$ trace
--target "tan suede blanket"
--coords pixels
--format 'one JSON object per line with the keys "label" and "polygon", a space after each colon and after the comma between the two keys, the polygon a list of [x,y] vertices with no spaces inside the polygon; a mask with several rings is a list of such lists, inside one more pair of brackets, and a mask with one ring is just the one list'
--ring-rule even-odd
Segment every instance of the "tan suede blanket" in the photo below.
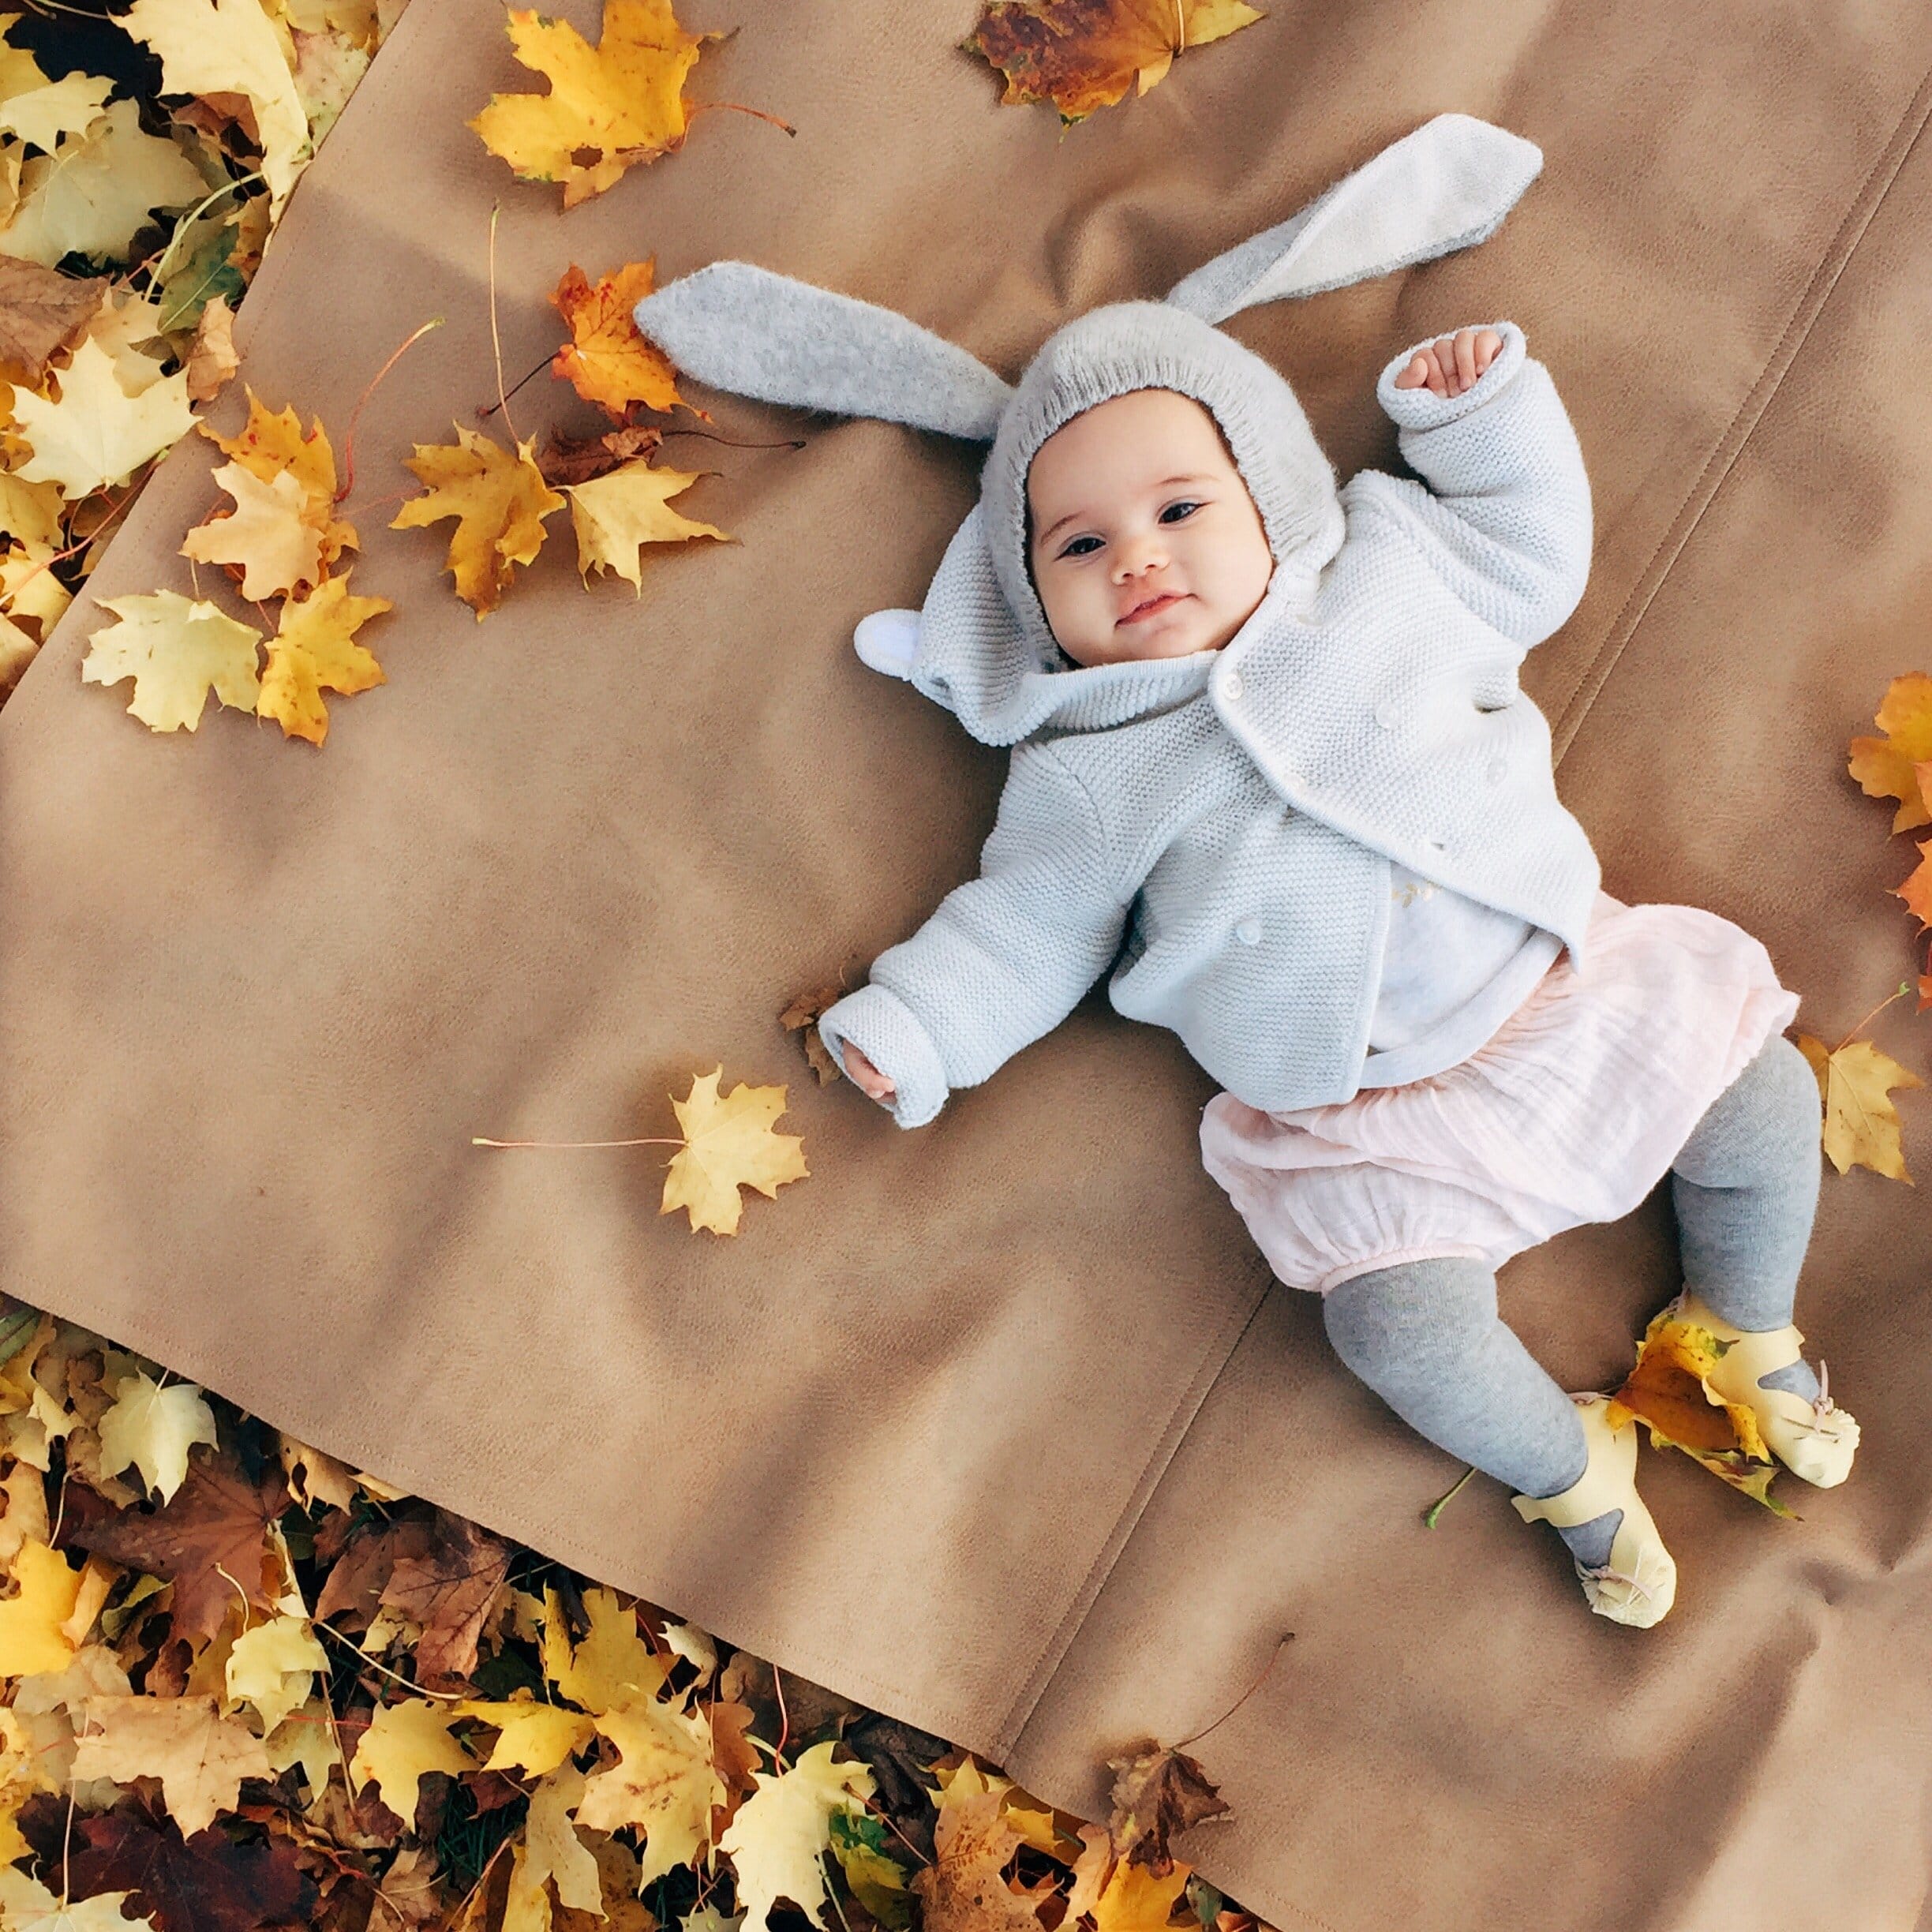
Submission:
{"label": "tan suede blanket", "polygon": [[[1676,1608],[1650,1632],[1591,1616],[1558,1540],[1479,1478],[1425,1530],[1419,1513],[1458,1475],[1333,1357],[1314,1298],[1277,1287],[1196,1155],[1207,1080],[1171,1036],[1115,1017],[1103,998],[913,1133],[842,1081],[821,1091],[777,1016],[794,995],[864,969],[975,867],[1005,762],[852,650],[859,616],[916,602],[976,486],[975,448],[698,392],[724,435],[802,450],[672,442],[659,460],[716,470],[680,504],[742,540],[646,552],[645,586],[580,586],[566,518],[496,613],[479,623],[441,569],[447,530],[390,532],[408,452],[496,399],[485,275],[492,202],[507,379],[556,347],[556,281],[655,254],[661,280],[731,256],[893,305],[1013,376],[1055,324],[1098,302],[1159,292],[1444,108],[1481,114],[1542,144],[1546,169],[1490,242],[1399,276],[1241,315],[1229,326],[1291,379],[1342,473],[1397,461],[1371,384],[1385,358],[1421,335],[1507,314],[1554,373],[1593,473],[1598,549],[1587,600],[1528,668],[1613,893],[1710,905],[1762,936],[1814,1031],[1835,1040],[1910,969],[1907,844],[1843,769],[1889,679],[1931,659],[1932,21],[1903,5],[1821,14],[1754,6],[1287,6],[1066,135],[959,48],[977,0],[688,1],[687,24],[741,31],[706,50],[689,91],[782,116],[701,115],[685,148],[565,215],[557,189],[516,182],[463,124],[495,90],[540,92],[487,6],[414,0],[293,198],[236,331],[256,390],[343,431],[357,396],[410,329],[444,316],[374,394],[356,438],[357,589],[398,606],[365,633],[391,681],[332,706],[324,749],[212,706],[197,734],[152,735],[77,669],[102,611],[81,595],[0,718],[0,1287],[136,1346],[305,1439],[835,1688],[986,1754],[1051,1802],[1104,1816],[1107,1754],[1148,1733],[1192,1746],[1235,1810],[1177,1848],[1283,1931],[1921,1926],[1927,1889],[1932,1622],[1932,1224],[1921,1189],[1829,1171],[1798,1320],[1866,1434],[1859,1469],[1829,1493],[1780,1479],[1802,1522],[1781,1522],[1674,1452],[1643,1451],[1644,1490],[1682,1566]],[[673,1133],[668,1095],[721,1063],[726,1081],[785,1082],[812,1170],[719,1239],[657,1212],[665,1149],[498,1152],[470,1140]],[[1504,1312],[1566,1387],[1612,1387],[1676,1277],[1663,1200],[1618,1226],[1581,1230],[1505,1271]],[[153,477],[92,580],[95,597],[192,586],[180,539],[215,506],[213,445],[188,436]],[[512,401],[519,429],[593,428],[592,411],[546,375]],[[1923,1072],[1932,1025],[1898,1003],[1875,1037]],[[1908,1156],[1932,1181],[1932,1110],[1907,1095]],[[594,37],[595,0],[560,9]]]}

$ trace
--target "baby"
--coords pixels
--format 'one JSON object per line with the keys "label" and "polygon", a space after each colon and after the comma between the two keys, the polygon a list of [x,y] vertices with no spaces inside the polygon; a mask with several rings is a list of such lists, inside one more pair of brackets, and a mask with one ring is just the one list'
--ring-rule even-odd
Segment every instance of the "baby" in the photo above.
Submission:
{"label": "baby", "polygon": [[[1597,1612],[1646,1627],[1671,1608],[1676,1567],[1634,1487],[1637,1431],[1612,1432],[1603,1395],[1567,1396],[1498,1316],[1493,1268],[1511,1254],[1581,1221],[1616,1219],[1672,1171],[1687,1281],[1679,1309],[1728,1342],[1720,1392],[1754,1409],[1773,1452],[1815,1484],[1842,1481],[1858,1438],[1855,1421],[1822,1395],[1791,1317],[1819,1184],[1816,1084],[1782,1028],[1795,1010],[1758,942],[1717,916],[1687,908],[1618,905],[1586,871],[1588,971],[1574,957],[1582,931],[1539,924],[1533,886],[1583,842],[1551,792],[1547,727],[1515,684],[1520,650],[1558,626],[1579,597],[1589,546],[1587,485],[1566,414],[1513,324],[1461,329],[1398,357],[1380,385],[1385,404],[1411,391],[1449,406],[1395,411],[1405,453],[1433,489],[1364,472],[1337,499],[1346,516],[1281,558],[1216,415],[1193,395],[1152,384],[1081,408],[1040,441],[1024,473],[1027,575],[1068,674],[1094,687],[1028,723],[982,871],[820,1022],[848,1076],[911,1126],[1064,1013],[1126,942],[1110,987],[1118,1009],[1174,1026],[1229,1087],[1204,1112],[1203,1154],[1283,1282],[1323,1292],[1324,1327],[1341,1358],[1412,1426],[1454,1455],[1513,1485],[1519,1514],[1556,1526]],[[1264,699],[1283,716],[1338,710],[1353,672],[1382,692],[1354,724],[1313,735],[1297,812],[1243,747],[1269,743]],[[1271,1106],[1283,1083],[1229,1044],[1249,1021],[1275,1042],[1329,1032],[1340,1050],[1320,1103]],[[1393,807],[1417,762],[1501,811],[1441,816],[1450,837],[1387,836],[1368,808]],[[1451,597],[1487,637],[1432,682],[1417,641]],[[1212,666],[1261,614],[1286,646],[1220,682],[1226,729],[1211,701]],[[1357,619],[1410,642],[1353,665],[1336,640]],[[1485,874],[1481,841],[1515,849],[1525,869]],[[1019,1025],[977,1039],[975,1023],[998,1004],[1019,1009]],[[1375,908],[1349,887],[1387,875]],[[1031,752],[1054,778],[1023,774]]]}
{"label": "baby", "polygon": [[1548,373],[1509,320],[1419,343],[1383,367],[1376,391],[1413,477],[1365,470],[1341,485],[1286,380],[1218,324],[1241,310],[1389,273],[1488,237],[1542,166],[1534,144],[1470,116],[1443,113],[1393,143],[1286,219],[1204,263],[1158,300],[1107,303],[1056,328],[1015,383],[902,315],[742,262],[715,261],[639,300],[636,325],[690,375],[739,393],[990,443],[978,500],[953,536],[919,610],[874,612],[854,638],[866,663],[904,677],[1011,761],[979,869],[818,1020],[827,1050],[901,1129],[916,1129],[1065,1019],[1103,973],[1117,1013],[1172,1029],[1221,1088],[1202,1112],[1200,1152],[1282,1282],[1322,1294],[1324,1328],[1343,1361],[1425,1437],[1513,1487],[1518,1515],[1556,1527],[1597,1613],[1647,1627],[1672,1607],[1676,1569],[1634,1487],[1638,1429],[1611,1429],[1603,1394],[1565,1394],[1498,1316],[1495,1268],[1576,1225],[1617,1219],[1671,1176],[1686,1282],[1673,1307],[1728,1345],[1709,1386],[1754,1415],[1770,1452],[1821,1487],[1844,1480],[1859,1433],[1801,1356],[1792,1311],[1821,1178],[1816,1085],[1784,1030],[1797,1008],[1757,940],[1709,912],[1608,897],[1589,838],[1556,796],[1548,724],[1517,681],[1524,653],[1562,627],[1583,595],[1593,541],[1589,487],[1574,430]]}

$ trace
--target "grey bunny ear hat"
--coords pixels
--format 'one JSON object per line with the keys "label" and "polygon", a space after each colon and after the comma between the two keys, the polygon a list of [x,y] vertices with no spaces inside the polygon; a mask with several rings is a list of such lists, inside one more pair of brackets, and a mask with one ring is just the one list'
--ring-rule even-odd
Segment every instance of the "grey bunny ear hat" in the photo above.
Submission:
{"label": "grey bunny ear hat", "polygon": [[1046,340],[1014,385],[966,351],[895,312],[739,261],[720,261],[669,283],[635,305],[636,325],[684,373],[709,386],[761,400],[889,421],[990,445],[977,502],[949,545],[919,613],[879,613],[859,627],[860,654],[956,710],[965,727],[987,743],[1012,744],[1050,721],[1079,728],[1103,726],[1144,701],[1147,661],[1065,668],[1026,565],[1026,474],[1040,444],[1081,411],[1133,389],[1163,387],[1193,397],[1214,414],[1261,517],[1278,568],[1312,569],[1333,555],[1343,534],[1335,475],[1287,381],[1267,362],[1215,325],[1243,309],[1370,279],[1479,242],[1492,233],[1542,167],[1536,144],[1473,117],[1447,112],[1388,146],[1293,215],[1195,269],[1161,299],[1110,303],[1065,323]]}

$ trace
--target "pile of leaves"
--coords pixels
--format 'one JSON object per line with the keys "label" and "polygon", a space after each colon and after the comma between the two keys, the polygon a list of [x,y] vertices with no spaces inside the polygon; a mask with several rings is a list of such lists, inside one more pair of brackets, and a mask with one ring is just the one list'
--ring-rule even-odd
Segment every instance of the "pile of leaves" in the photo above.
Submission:
{"label": "pile of leaves", "polygon": [[0,1554],[14,1591],[0,1603],[0,1928],[55,1931],[251,1932],[261,1928],[643,1932],[678,1921],[687,1932],[823,1926],[983,1926],[1044,1932],[1085,1915],[1098,1932],[1151,1932],[1178,1921],[1215,1932],[1252,1932],[1255,1924],[1170,1855],[1170,1834],[1227,1810],[1189,1757],[1152,1743],[1115,1760],[1113,1814],[1104,1828],[1056,1811],[961,1751],[726,1646],[650,1603],[602,1586],[332,1459],[79,1327],[9,1302],[0,1309]]}

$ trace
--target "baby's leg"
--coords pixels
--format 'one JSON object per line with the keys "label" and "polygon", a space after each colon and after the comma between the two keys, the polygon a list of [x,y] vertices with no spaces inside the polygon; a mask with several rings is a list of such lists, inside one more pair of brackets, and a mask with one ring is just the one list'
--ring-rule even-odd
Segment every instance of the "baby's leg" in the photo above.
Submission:
{"label": "baby's leg", "polygon": [[[1324,1320],[1327,1334],[1342,1361],[1413,1428],[1447,1452],[1530,1496],[1554,1496],[1581,1479],[1588,1462],[1586,1441],[1573,1402],[1499,1316],[1494,1273],[1477,1260],[1444,1258],[1402,1264],[1348,1279],[1324,1295]],[[1623,1511],[1617,1508],[1559,1533],[1578,1560],[1593,1568],[1605,1564]]]}
{"label": "baby's leg", "polygon": [[[1673,1163],[1672,1189],[1679,1223],[1685,1283],[1725,1321],[1750,1332],[1777,1330],[1792,1321],[1795,1287],[1809,1241],[1821,1182],[1818,1083],[1807,1062],[1794,1043],[1780,1035],[1769,1041],[1705,1114]],[[1760,1386],[1786,1390],[1808,1400],[1817,1398],[1819,1386],[1810,1367],[1800,1359],[1760,1379]]]}

